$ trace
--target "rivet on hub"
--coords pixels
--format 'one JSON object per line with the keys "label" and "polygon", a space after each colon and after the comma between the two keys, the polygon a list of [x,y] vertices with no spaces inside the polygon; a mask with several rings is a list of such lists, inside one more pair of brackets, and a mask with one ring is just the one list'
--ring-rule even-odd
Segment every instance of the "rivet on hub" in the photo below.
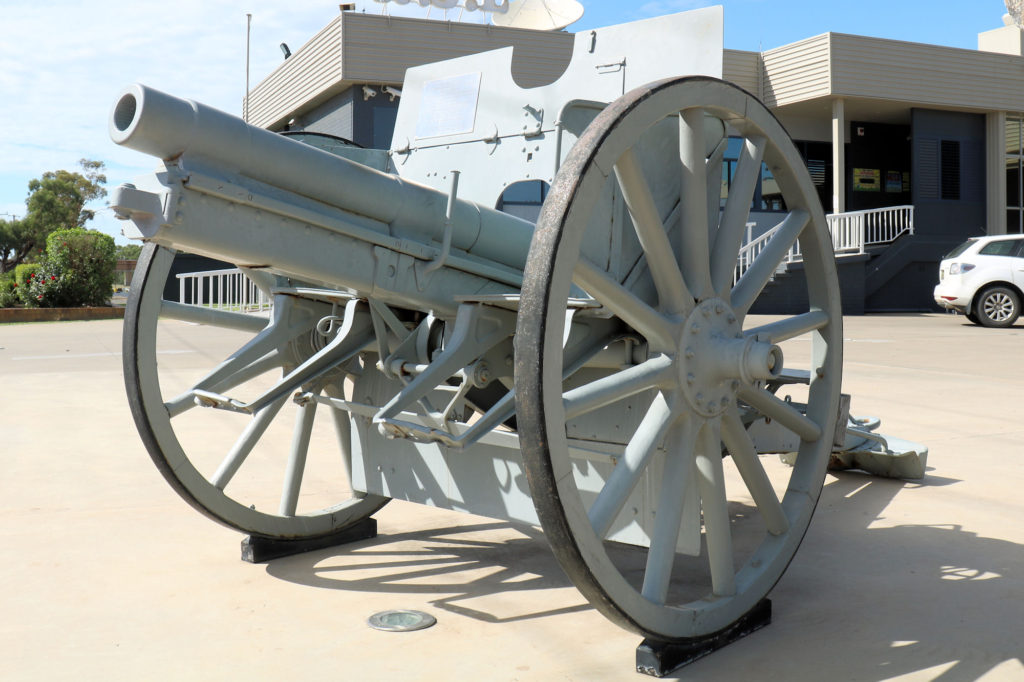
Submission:
{"label": "rivet on hub", "polygon": [[695,375],[691,373],[687,374],[687,383],[692,385],[695,381]]}
{"label": "rivet on hub", "polygon": [[685,349],[685,356],[687,359],[691,359],[695,357],[695,353],[693,349],[689,347]]}

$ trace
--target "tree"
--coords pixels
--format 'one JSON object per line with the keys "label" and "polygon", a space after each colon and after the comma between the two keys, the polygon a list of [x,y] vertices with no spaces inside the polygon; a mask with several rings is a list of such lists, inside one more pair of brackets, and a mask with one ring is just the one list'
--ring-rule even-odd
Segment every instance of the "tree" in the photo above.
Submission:
{"label": "tree", "polygon": [[138,244],[128,244],[126,245],[118,245],[116,248],[116,255],[118,260],[137,260],[141,254],[142,246]]}
{"label": "tree", "polygon": [[11,221],[0,221],[0,272],[9,271],[33,255],[40,256],[45,247],[47,236],[55,230],[81,227],[94,216],[95,212],[84,207],[87,202],[106,197],[104,167],[104,162],[81,159],[82,173],[63,170],[47,172],[40,178],[29,181],[29,192],[26,200],[27,212],[23,219]]}

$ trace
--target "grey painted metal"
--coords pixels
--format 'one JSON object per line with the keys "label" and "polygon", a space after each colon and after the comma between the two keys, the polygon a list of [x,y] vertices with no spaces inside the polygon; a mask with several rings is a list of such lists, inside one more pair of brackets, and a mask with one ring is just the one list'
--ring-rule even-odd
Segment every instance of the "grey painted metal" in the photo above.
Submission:
{"label": "grey painted metal", "polygon": [[[799,156],[777,121],[753,97],[714,78],[651,80],[684,72],[720,76],[722,61],[720,7],[577,35],[575,52],[561,79],[527,91],[514,84],[509,50],[409,70],[390,161],[365,150],[338,149],[334,155],[244,124],[227,114],[138,85],[123,91],[110,117],[113,140],[162,159],[158,173],[113,191],[111,204],[134,235],[148,241],[126,317],[126,377],[135,420],[158,467],[183,497],[212,518],[248,533],[275,538],[317,537],[359,523],[391,497],[544,526],[568,572],[596,606],[625,627],[666,639],[700,636],[724,628],[750,610],[778,578],[807,527],[820,486],[837,407],[842,339],[837,283],[824,218]],[[237,350],[185,385],[161,374],[155,358],[164,314],[200,319],[160,300],[173,248],[218,257],[240,265],[275,306],[263,328],[215,311],[202,319],[240,332]],[[735,288],[730,278],[751,197],[731,197],[721,218],[717,212],[723,151],[728,134],[747,140],[738,187],[751,189],[762,157],[770,165],[790,213]],[[797,239],[804,253],[811,306],[805,314],[745,331],[746,313]],[[345,481],[328,506],[303,506],[314,431],[324,419],[334,423]],[[769,416],[800,438],[800,455],[782,490],[764,469],[742,423]],[[775,396],[766,384],[782,382],[784,357],[778,343],[799,336],[810,337],[809,398],[803,413]],[[768,529],[751,548],[734,535],[723,443],[737,459],[737,470]],[[490,208],[504,187],[524,179],[554,182],[535,237],[533,225]],[[694,557],[710,577],[695,598],[679,599],[678,556]],[[189,442],[188,421],[210,415],[223,421],[226,445]],[[264,448],[272,448],[276,471],[267,496],[249,486]],[[644,548],[636,569],[619,569],[609,557],[607,541]],[[270,434],[281,425],[292,432],[283,447]]]}
{"label": "grey painted metal", "polygon": [[[284,539],[318,537],[334,533],[369,516],[387,501],[377,496],[342,492],[334,502],[323,508],[303,509],[296,515],[277,514],[277,504],[267,508],[265,502],[216,487],[209,470],[201,471],[203,461],[196,450],[205,447],[189,439],[188,422],[190,411],[196,408],[192,391],[186,392],[187,399],[174,400],[175,390],[167,385],[173,377],[161,376],[155,354],[167,330],[157,323],[166,307],[161,298],[174,253],[152,243],[143,250],[132,285],[132,297],[125,319],[125,379],[135,423],[156,465],[171,485],[189,504],[214,520],[247,533]],[[263,329],[194,385],[225,391],[254,378],[272,377],[294,363],[293,349],[302,332],[310,329],[322,315],[309,315],[310,302],[282,295],[276,302],[273,317]],[[244,415],[226,413],[238,431],[243,433],[249,420]],[[232,318],[226,317],[227,325],[218,325],[216,318],[206,323],[233,329]],[[225,454],[211,448],[214,459]],[[348,444],[342,441],[338,443],[344,452]],[[321,416],[329,410],[318,410]]]}
{"label": "grey painted metal", "polygon": [[[838,282],[825,217],[797,150],[775,118],[748,94],[712,78],[664,80],[626,94],[596,118],[564,163],[541,215],[526,273],[516,338],[516,385],[520,433],[527,475],[540,520],[564,569],[595,607],[623,626],[662,640],[707,636],[727,627],[755,607],[779,578],[802,540],[821,488],[831,448],[839,405],[842,329]],[[571,454],[563,425],[579,395],[614,393],[615,374],[593,378],[590,384],[566,386],[561,369],[564,302],[573,284],[581,286],[624,321],[631,315],[642,323],[632,326],[670,369],[648,383],[648,401],[631,403],[644,417],[625,434],[625,452],[598,495],[580,484],[588,473]],[[684,278],[692,303],[684,307],[661,290],[673,275],[653,276],[647,288],[638,281],[597,272],[592,260],[580,268],[586,243],[608,230],[600,199],[625,180],[625,194],[637,195],[640,178],[610,171],[630,148],[650,158],[649,136],[661,135],[662,120],[681,125],[677,152],[683,173],[675,194],[682,208],[678,225],[665,225],[676,251],[673,264]],[[735,259],[746,216],[743,211],[728,211],[710,239],[704,183],[720,183],[705,167],[714,163],[713,153],[701,152],[704,131],[694,123],[706,114],[721,118],[773,170],[789,210],[778,235],[737,285],[719,271],[718,288],[713,284],[715,264]],[[807,259],[809,311],[796,317],[745,329],[748,310],[793,242],[799,239]],[[634,557],[607,537],[608,520],[625,507],[624,498],[645,474],[653,482],[654,518],[649,550]],[[768,472],[742,423],[763,415],[795,432],[800,449],[792,470]],[[809,399],[801,412],[767,388],[783,380],[781,351],[773,342],[799,337],[810,341],[805,367]],[[621,234],[615,243],[649,244],[646,225],[624,216],[610,227]],[[763,517],[763,525],[751,527],[729,512],[734,505],[752,505],[750,515]],[[654,164],[647,167],[642,181],[654,186],[665,167]],[[725,461],[741,486],[726,485]],[[646,259],[667,268],[659,253]],[[703,541],[686,547],[695,530]],[[730,199],[749,206],[750,195]],[[723,448],[739,461],[722,460]]]}

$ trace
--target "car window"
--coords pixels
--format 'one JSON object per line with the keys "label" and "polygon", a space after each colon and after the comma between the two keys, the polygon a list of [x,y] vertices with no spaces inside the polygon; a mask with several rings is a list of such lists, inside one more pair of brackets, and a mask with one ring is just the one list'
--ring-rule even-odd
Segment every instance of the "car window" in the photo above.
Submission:
{"label": "car window", "polygon": [[1017,240],[1017,247],[1015,251],[1012,255],[1019,258],[1024,258],[1024,239]]}
{"label": "car window", "polygon": [[946,259],[953,258],[960,255],[964,252],[974,244],[976,240],[972,239],[961,244],[954,249],[950,252],[944,257]]}
{"label": "car window", "polygon": [[1005,239],[992,241],[984,245],[979,251],[979,255],[1012,256],[1017,252],[1019,244],[1019,240],[1007,240]]}

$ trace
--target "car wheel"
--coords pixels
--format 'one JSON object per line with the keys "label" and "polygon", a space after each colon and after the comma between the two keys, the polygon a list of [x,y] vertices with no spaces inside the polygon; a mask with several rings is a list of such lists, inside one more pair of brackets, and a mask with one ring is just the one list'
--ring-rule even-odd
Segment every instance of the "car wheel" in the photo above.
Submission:
{"label": "car wheel", "polygon": [[975,305],[974,313],[982,325],[989,327],[1009,327],[1015,322],[1020,313],[1020,300],[1016,292],[1006,287],[997,286],[987,289],[980,294]]}
{"label": "car wheel", "polygon": [[973,311],[969,311],[965,313],[967,319],[973,324],[980,325],[981,321]]}

